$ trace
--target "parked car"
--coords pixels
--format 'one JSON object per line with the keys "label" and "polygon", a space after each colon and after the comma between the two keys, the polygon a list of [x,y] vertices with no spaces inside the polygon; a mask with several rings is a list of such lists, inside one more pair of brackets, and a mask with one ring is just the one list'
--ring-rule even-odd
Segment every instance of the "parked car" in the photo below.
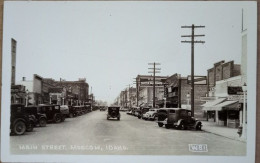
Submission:
{"label": "parked car", "polygon": [[119,111],[120,107],[112,106],[114,107],[108,107],[107,120],[110,118],[117,118],[117,120],[120,120],[120,116],[121,116]]}
{"label": "parked car", "polygon": [[65,120],[65,115],[61,113],[60,105],[43,104],[41,104],[39,105],[38,106],[39,111],[41,114],[45,114],[47,118],[47,121],[53,121],[51,122],[59,123]]}
{"label": "parked car", "polygon": [[144,114],[143,115],[143,119],[148,120],[156,120],[157,118],[157,113],[159,109],[157,108],[150,108],[152,109],[148,109],[150,110]]}
{"label": "parked car", "polygon": [[84,106],[87,112],[88,113],[92,111],[92,104],[88,102],[86,102],[85,101]]}
{"label": "parked car", "polygon": [[141,107],[139,112],[138,113],[137,117],[140,119],[142,118],[143,120],[143,115],[147,112],[148,112],[150,108],[148,107]]}
{"label": "parked car", "polygon": [[72,106],[75,108],[76,116],[80,116],[84,113],[82,112],[83,110],[83,106]]}
{"label": "parked car", "polygon": [[133,110],[133,114],[131,115],[138,116],[141,110],[140,111],[140,107],[135,107]]}
{"label": "parked car", "polygon": [[134,113],[132,112],[134,111],[130,110],[129,111],[128,110],[126,114],[131,115]]}
{"label": "parked car", "polygon": [[193,117],[191,117],[191,111],[186,109],[178,108],[162,108],[164,109],[159,109],[158,114],[158,126],[161,127],[165,124],[165,128],[169,128],[172,127],[183,130],[186,129],[192,129],[201,130],[202,126],[202,123],[198,120]]}
{"label": "parked car", "polygon": [[60,108],[60,110],[63,116],[62,117],[62,121],[66,120],[65,119],[65,117],[68,117],[70,112],[69,111],[69,107],[66,105],[61,105]]}
{"label": "parked car", "polygon": [[23,104],[11,104],[11,110],[10,108],[11,113],[10,122],[10,126],[11,134],[19,135],[23,135],[26,131],[30,132],[33,131],[33,128],[35,125],[36,118],[34,116],[27,113],[26,112]]}
{"label": "parked car", "polygon": [[100,111],[106,111],[106,107],[104,106],[100,106]]}
{"label": "parked car", "polygon": [[121,106],[120,111],[124,112],[128,110],[127,108],[122,107]]}
{"label": "parked car", "polygon": [[47,118],[45,114],[40,113],[38,107],[36,106],[26,106],[28,107],[24,107],[26,113],[28,113],[30,115],[34,115],[36,119],[36,120],[35,124],[39,125],[41,127],[45,127],[47,123]]}
{"label": "parked car", "polygon": [[77,116],[77,113],[76,108],[72,106],[68,106],[69,108],[69,116],[68,117],[72,118]]}

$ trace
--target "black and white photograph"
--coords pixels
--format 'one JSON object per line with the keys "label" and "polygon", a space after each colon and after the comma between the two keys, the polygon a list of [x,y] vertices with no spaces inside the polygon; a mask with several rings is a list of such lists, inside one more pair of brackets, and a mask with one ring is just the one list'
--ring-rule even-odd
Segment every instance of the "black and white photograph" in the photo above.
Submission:
{"label": "black and white photograph", "polygon": [[218,162],[254,163],[255,159],[256,111],[256,46],[256,15],[256,2],[204,2],[150,1],[4,1],[3,30],[1,124],[1,158],[3,162],[84,162],[152,162],[207,162],[211,160]]}

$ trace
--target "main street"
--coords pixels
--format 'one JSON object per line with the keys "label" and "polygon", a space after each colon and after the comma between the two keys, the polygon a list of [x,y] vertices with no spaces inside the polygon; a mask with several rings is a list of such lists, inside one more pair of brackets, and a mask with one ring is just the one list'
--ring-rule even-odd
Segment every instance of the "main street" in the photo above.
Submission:
{"label": "main street", "polygon": [[[83,155],[87,154],[118,155],[200,155],[246,155],[246,143],[226,138],[202,131],[181,130],[169,129],[158,127],[157,122],[141,120],[134,116],[128,115],[124,112],[121,112],[121,120],[106,120],[106,111],[94,111],[87,114],[73,118],[67,118],[64,123],[54,124],[48,124],[47,127],[36,127],[33,132],[26,132],[25,135],[19,136],[10,136],[10,147],[11,153],[16,154],[79,154]],[[191,152],[189,149],[189,144],[207,144],[207,152]]]}

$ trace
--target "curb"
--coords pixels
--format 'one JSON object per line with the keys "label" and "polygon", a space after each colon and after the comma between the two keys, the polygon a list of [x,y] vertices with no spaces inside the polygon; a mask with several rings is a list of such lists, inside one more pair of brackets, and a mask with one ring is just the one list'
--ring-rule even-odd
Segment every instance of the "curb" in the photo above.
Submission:
{"label": "curb", "polygon": [[220,134],[210,131],[201,129],[203,130],[201,131],[204,131],[208,133],[212,133],[212,134],[220,136],[233,140],[239,141],[245,143],[246,143],[246,140],[245,140],[238,138],[234,138]]}

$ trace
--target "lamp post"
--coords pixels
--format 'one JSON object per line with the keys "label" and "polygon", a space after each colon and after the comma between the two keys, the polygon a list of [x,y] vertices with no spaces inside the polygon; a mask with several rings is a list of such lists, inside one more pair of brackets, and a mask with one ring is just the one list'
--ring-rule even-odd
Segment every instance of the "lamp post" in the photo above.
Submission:
{"label": "lamp post", "polygon": [[247,86],[245,82],[244,85],[242,87],[244,96],[243,101],[243,120],[242,129],[242,133],[241,138],[245,140],[246,140],[247,137],[246,132],[247,131],[246,128],[246,104],[247,106],[246,102],[246,98]]}

